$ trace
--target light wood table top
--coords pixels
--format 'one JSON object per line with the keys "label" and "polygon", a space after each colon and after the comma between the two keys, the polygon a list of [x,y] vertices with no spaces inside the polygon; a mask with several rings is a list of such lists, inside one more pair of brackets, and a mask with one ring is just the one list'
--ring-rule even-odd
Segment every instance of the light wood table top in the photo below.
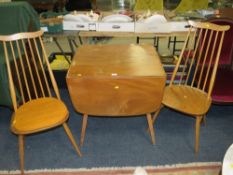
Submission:
{"label": "light wood table top", "polygon": [[158,55],[153,46],[149,45],[84,45],[78,48],[76,55],[74,57],[66,78],[69,92],[74,108],[79,112],[83,114],[82,129],[80,141],[80,144],[83,145],[87,126],[88,115],[103,116],[129,116],[146,114],[147,119],[152,143],[155,144],[155,137],[151,113],[158,110],[160,107],[163,95],[166,79],[166,75],[161,63]]}
{"label": "light wood table top", "polygon": [[77,111],[85,114],[96,115],[116,116],[129,115],[138,115],[156,111],[160,106],[163,94],[164,86],[165,88],[166,75],[161,63],[158,55],[153,46],[147,45],[136,45],[133,44],[129,45],[84,45],[78,48],[76,55],[74,57],[66,78],[72,102]]}

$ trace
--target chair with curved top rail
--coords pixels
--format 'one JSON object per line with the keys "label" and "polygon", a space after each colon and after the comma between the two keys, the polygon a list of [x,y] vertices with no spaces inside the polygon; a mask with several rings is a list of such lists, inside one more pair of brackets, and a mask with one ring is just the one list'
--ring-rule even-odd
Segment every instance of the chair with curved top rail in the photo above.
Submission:
{"label": "chair with curved top rail", "polygon": [[66,122],[68,120],[69,114],[67,107],[61,100],[57,85],[56,83],[51,69],[49,63],[41,37],[43,33],[41,30],[36,32],[21,33],[10,35],[0,35],[0,42],[4,50],[5,60],[9,82],[9,89],[11,96],[14,112],[12,116],[11,125],[11,131],[18,136],[19,142],[19,146],[20,164],[21,174],[24,174],[24,137],[28,135],[51,129],[62,125],[71,142],[80,157],[81,153]]}
{"label": "chair with curved top rail", "polygon": [[[224,36],[226,32],[231,27],[228,25],[217,25],[212,23],[206,22],[197,22],[189,21],[190,26],[189,32],[186,38],[183,48],[179,57],[175,68],[169,85],[165,88],[164,95],[161,108],[165,106],[179,112],[183,113],[196,119],[195,128],[195,153],[197,153],[199,149],[199,145],[200,125],[202,121],[205,121],[206,115],[211,105],[212,100],[211,98],[219,61],[223,43]],[[157,118],[159,111],[153,115],[153,122]],[[180,69],[180,65],[182,65],[183,69]]]}

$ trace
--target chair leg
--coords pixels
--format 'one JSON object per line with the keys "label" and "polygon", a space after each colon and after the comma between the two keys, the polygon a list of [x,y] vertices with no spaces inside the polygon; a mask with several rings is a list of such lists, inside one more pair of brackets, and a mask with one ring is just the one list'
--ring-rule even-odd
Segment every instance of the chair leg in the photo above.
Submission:
{"label": "chair leg", "polygon": [[202,121],[201,121],[205,126],[206,124],[206,116],[205,114],[202,118]]}
{"label": "chair leg", "polygon": [[[160,111],[163,107],[163,106],[162,104],[159,108],[154,114],[152,118],[152,122],[154,126],[154,123],[157,118]],[[149,126],[147,129],[147,132],[149,132]]]}
{"label": "chair leg", "polygon": [[155,136],[153,124],[152,117],[150,113],[148,113],[146,114],[149,128],[151,138],[152,142],[152,144],[155,144]]}
{"label": "chair leg", "polygon": [[82,126],[81,137],[80,141],[80,145],[83,146],[84,142],[85,135],[86,131],[87,123],[88,116],[89,115],[85,114],[83,116]]}
{"label": "chair leg", "polygon": [[80,157],[82,156],[81,152],[77,144],[76,143],[74,138],[67,124],[65,123],[63,123],[63,127],[65,131],[68,136],[68,137],[70,140],[76,151]]}
{"label": "chair leg", "polygon": [[152,119],[153,123],[154,125],[154,123],[157,118],[159,113],[163,107],[163,106],[162,104],[159,108],[154,114]]}
{"label": "chair leg", "polygon": [[197,154],[199,150],[199,141],[200,129],[200,125],[203,117],[199,116],[196,117],[195,132],[195,153]]}
{"label": "chair leg", "polygon": [[20,165],[21,175],[24,175],[24,136],[23,135],[19,135],[18,137],[19,141],[19,151],[20,161]]}

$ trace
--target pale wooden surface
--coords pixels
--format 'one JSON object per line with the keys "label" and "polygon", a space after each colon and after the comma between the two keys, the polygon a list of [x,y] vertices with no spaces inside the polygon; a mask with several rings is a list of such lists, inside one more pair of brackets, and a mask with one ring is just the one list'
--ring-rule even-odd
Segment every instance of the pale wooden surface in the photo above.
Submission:
{"label": "pale wooden surface", "polygon": [[169,86],[165,88],[164,95],[162,102],[165,106],[172,108],[180,112],[187,113],[185,114],[190,114],[199,116],[200,115],[204,115],[208,110],[211,104],[211,98],[208,98],[208,97],[207,93],[196,88],[193,88],[189,86],[177,85],[172,85],[174,86]]}
{"label": "pale wooden surface", "polygon": [[[211,103],[211,95],[212,91],[217,70],[218,63],[225,31],[229,30],[229,26],[221,26],[213,24],[206,22],[200,22],[188,21],[191,27],[186,38],[185,43],[182,50],[173,73],[171,80],[169,85],[165,88],[164,95],[162,102],[163,105],[196,118],[195,129],[195,144],[194,148],[196,154],[199,149],[199,145],[200,125],[203,120],[205,123],[205,117],[210,107]],[[180,65],[182,65],[184,69],[183,70],[179,70]],[[156,118],[157,114],[153,116],[153,122]],[[195,46],[195,48],[188,46],[188,41],[191,46]]]}
{"label": "pale wooden surface", "polygon": [[24,174],[24,139],[25,135],[47,130],[61,125],[64,129],[78,155],[81,156],[81,153],[66,123],[69,113],[65,104],[61,101],[59,91],[53,75],[41,37],[43,33],[41,30],[37,32],[22,33],[6,36],[0,36],[0,41],[4,49],[5,60],[7,68],[7,73],[9,81],[9,87],[14,111],[11,122],[11,131],[18,135],[19,141],[20,169],[22,174]]}
{"label": "pale wooden surface", "polygon": [[158,55],[153,46],[145,45],[135,45],[84,45],[77,49],[79,50],[74,57],[66,78],[69,91],[74,108],[79,112],[83,114],[82,130],[80,144],[83,145],[87,125],[88,115],[105,116],[125,116],[146,114],[152,143],[155,144],[155,136],[152,118],[150,113],[155,111],[160,107],[165,85],[166,76]]}
{"label": "pale wooden surface", "polygon": [[73,60],[67,75],[67,81],[69,90],[74,107],[79,112],[91,115],[104,115],[111,116],[138,115],[156,111],[160,105],[165,84],[165,73],[159,58],[153,46],[127,45],[86,45],[79,48],[78,51]]}
{"label": "pale wooden surface", "polygon": [[[11,128],[14,133],[26,134],[30,134],[33,133],[53,127],[60,125],[65,122],[68,118],[68,116],[69,112],[64,103],[59,100],[55,98],[38,98],[40,99],[30,101],[26,103],[20,107],[18,109],[13,115]],[[54,106],[56,106],[56,110],[54,110]]]}

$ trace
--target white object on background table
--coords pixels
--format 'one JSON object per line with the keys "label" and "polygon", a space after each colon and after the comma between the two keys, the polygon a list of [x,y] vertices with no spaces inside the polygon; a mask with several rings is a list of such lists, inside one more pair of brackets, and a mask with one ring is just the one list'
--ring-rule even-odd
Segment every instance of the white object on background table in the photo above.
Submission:
{"label": "white object on background table", "polygon": [[222,169],[222,175],[233,175],[233,143],[227,150],[224,157]]}

